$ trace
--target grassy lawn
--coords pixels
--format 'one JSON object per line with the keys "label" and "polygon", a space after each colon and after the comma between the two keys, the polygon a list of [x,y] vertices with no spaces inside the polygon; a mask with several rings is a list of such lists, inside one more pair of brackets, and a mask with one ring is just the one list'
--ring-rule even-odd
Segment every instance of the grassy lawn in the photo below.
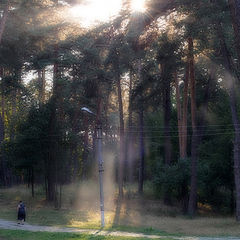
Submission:
{"label": "grassy lawn", "polygon": [[[61,233],[57,233],[37,232],[30,232],[15,230],[0,230],[0,240],[127,240],[125,239],[134,240],[146,240],[150,238],[148,238],[120,237],[112,236],[97,236],[85,234],[81,234]],[[163,240],[172,240],[172,238],[168,237],[164,238],[160,238]]]}
{"label": "grassy lawn", "polygon": [[[115,230],[133,232],[139,232],[147,234],[154,234],[168,236],[176,235],[201,236],[240,236],[240,226],[233,217],[223,217],[203,216],[192,219],[182,216],[177,208],[167,207],[159,201],[149,197],[141,198],[134,195],[134,189],[125,194],[126,200],[119,202],[115,194],[115,191],[107,189],[108,193],[105,196],[105,217],[106,225],[105,230]],[[74,185],[68,186],[64,186],[63,190],[62,209],[56,210],[46,202],[43,190],[40,186],[36,190],[36,195],[34,199],[30,196],[30,190],[25,186],[20,186],[8,189],[0,189],[0,218],[10,220],[16,220],[16,208],[17,204],[20,199],[24,201],[27,207],[27,222],[31,224],[55,226],[60,226],[93,229],[99,229],[100,221],[97,185],[89,183],[78,186]]]}

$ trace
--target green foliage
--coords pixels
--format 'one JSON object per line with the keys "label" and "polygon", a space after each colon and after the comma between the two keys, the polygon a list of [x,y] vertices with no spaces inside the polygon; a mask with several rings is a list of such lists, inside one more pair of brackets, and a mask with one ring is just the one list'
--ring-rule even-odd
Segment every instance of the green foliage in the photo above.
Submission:
{"label": "green foliage", "polygon": [[33,168],[40,172],[43,171],[43,162],[46,157],[48,144],[48,133],[47,131],[49,122],[49,111],[46,106],[40,108],[36,108],[32,107],[30,111],[26,120],[21,122],[17,129],[16,136],[15,140],[11,141],[5,143],[5,151],[6,155],[11,159],[12,165],[19,169],[26,169]]}
{"label": "green foliage", "polygon": [[182,195],[181,191],[181,187],[184,185],[188,185],[190,178],[190,166],[189,160],[182,159],[176,163],[170,166],[167,166],[163,164],[159,163],[157,165],[155,169],[156,169],[153,176],[153,183],[155,187],[156,194],[160,197],[163,192],[170,192],[172,196],[178,199],[180,199]]}

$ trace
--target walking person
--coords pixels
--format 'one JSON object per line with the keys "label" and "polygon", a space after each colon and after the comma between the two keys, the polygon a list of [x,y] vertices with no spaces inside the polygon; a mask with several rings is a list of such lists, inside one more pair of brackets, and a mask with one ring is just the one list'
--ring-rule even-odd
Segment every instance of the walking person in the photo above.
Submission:
{"label": "walking person", "polygon": [[26,208],[23,202],[21,201],[20,200],[17,208],[18,214],[18,224],[22,223],[21,224],[23,225],[25,221],[26,217]]}

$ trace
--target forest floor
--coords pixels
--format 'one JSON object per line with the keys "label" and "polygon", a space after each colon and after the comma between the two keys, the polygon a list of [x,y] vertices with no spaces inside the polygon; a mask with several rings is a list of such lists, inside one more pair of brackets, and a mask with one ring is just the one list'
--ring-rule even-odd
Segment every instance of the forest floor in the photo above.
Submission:
{"label": "forest floor", "polygon": [[[136,196],[129,190],[124,199],[120,202],[114,194],[105,198],[105,218],[106,226],[103,231],[112,232],[127,232],[147,235],[166,236],[173,237],[196,236],[194,239],[205,239],[200,237],[223,237],[220,239],[231,239],[230,236],[240,240],[240,225],[235,221],[234,217],[216,216],[204,214],[192,219],[185,216],[181,215],[180,210],[174,207],[167,207],[160,201],[148,196],[141,198]],[[8,189],[0,189],[0,219],[13,221],[10,225],[18,228],[22,227],[15,224],[16,218],[16,207],[19,200],[23,200],[27,207],[27,222],[30,224],[23,226],[26,228],[30,226],[34,227],[44,226],[43,229],[70,229],[74,231],[89,229],[94,232],[98,231],[103,232],[99,228],[100,224],[99,207],[97,186],[87,184],[85,187],[81,186],[81,189],[76,190],[76,186],[64,186],[63,190],[62,207],[59,211],[55,209],[45,201],[44,191],[40,188],[36,189],[34,198],[31,197],[31,191],[25,186],[20,186]],[[208,240],[214,238],[204,238]]]}

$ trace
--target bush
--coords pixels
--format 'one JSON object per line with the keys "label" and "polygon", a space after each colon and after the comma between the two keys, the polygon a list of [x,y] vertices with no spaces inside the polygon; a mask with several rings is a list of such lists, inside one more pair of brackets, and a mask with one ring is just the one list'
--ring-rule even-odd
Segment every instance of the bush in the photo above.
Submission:
{"label": "bush", "polygon": [[182,159],[176,163],[172,165],[168,166],[162,164],[157,164],[155,174],[154,172],[153,182],[156,195],[159,197],[164,193],[167,192],[173,197],[179,200],[182,196],[182,186],[186,185],[188,186],[190,178],[190,167],[189,160],[187,159]]}

